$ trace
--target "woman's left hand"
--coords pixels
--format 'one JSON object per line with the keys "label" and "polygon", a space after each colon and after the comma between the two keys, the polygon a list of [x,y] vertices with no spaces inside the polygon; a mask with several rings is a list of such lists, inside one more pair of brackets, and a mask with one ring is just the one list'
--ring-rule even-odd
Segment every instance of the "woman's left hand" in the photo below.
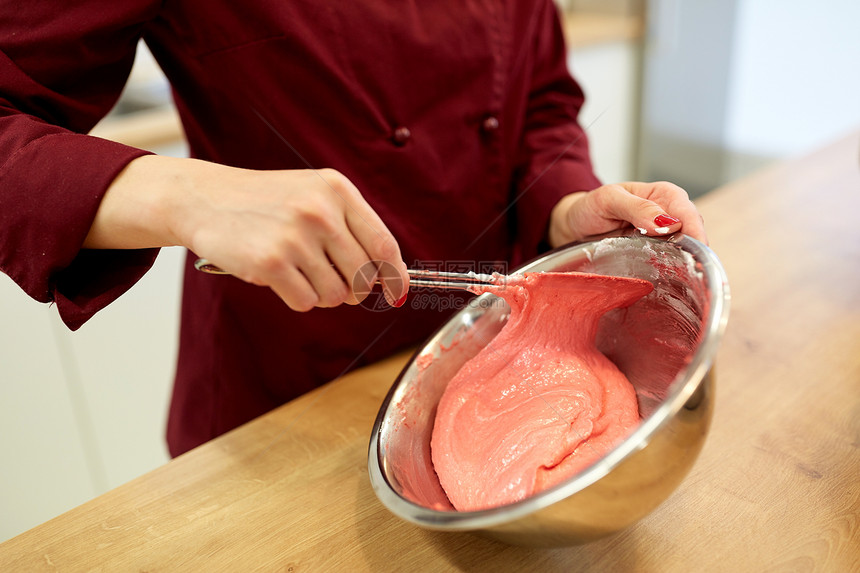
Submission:
{"label": "woman's left hand", "polygon": [[605,185],[588,192],[575,192],[562,198],[553,209],[551,216],[548,237],[551,246],[556,247],[594,235],[602,234],[631,225],[650,236],[660,236],[680,231],[707,244],[707,239],[702,218],[684,190],[676,185],[666,182],[645,183],[641,182],[628,182]]}

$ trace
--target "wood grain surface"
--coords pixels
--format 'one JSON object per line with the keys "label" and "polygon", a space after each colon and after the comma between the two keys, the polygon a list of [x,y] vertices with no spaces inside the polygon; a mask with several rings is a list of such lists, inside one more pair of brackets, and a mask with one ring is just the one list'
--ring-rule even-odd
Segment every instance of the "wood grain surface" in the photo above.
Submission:
{"label": "wood grain surface", "polygon": [[733,297],[729,327],[717,359],[717,400],[712,429],[696,466],[677,491],[648,517],[620,534],[582,546],[549,550],[512,547],[468,534],[446,534],[422,530],[391,515],[375,498],[367,478],[366,459],[369,435],[378,407],[407,356],[402,355],[345,376],[133,481],[0,545],[0,571],[104,570],[113,571],[605,571],[860,571],[860,144],[858,133],[809,156],[781,164],[712,192],[699,201],[713,247],[727,269]]}

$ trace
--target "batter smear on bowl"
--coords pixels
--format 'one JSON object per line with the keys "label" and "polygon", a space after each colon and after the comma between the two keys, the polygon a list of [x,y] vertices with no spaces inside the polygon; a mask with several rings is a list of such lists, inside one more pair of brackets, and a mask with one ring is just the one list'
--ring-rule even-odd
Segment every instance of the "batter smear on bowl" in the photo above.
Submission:
{"label": "batter smear on bowl", "polygon": [[594,345],[599,318],[610,309],[629,306],[654,288],[647,280],[577,273],[546,272],[510,277],[506,284],[480,287],[480,292],[490,292],[504,298],[512,309],[507,323],[494,339],[460,369],[447,387],[439,403],[431,440],[432,461],[442,486],[454,507],[460,511],[481,510],[517,501],[559,483],[601,458],[635,428],[640,421],[635,390],[623,374]]}

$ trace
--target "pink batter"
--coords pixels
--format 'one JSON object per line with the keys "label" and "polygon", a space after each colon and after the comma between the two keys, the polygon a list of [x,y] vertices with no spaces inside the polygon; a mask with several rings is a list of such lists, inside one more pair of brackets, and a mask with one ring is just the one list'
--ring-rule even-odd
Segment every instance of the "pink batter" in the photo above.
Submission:
{"label": "pink batter", "polygon": [[640,423],[635,390],[621,372],[594,345],[598,319],[610,309],[629,305],[654,289],[650,281],[577,273],[527,273],[504,284],[481,289],[502,296],[512,309],[505,327],[482,351],[463,366],[449,384],[438,405],[431,443],[432,460],[441,484],[454,507],[461,511],[484,509],[517,501],[558,483],[597,461]]}

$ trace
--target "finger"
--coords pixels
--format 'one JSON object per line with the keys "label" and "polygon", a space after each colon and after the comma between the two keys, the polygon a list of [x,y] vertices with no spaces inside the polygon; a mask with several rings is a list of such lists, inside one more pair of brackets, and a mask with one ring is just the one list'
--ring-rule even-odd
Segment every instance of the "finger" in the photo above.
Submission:
{"label": "finger", "polygon": [[[660,235],[681,231],[690,236],[707,243],[707,238],[704,228],[703,220],[685,190],[674,184],[662,181],[653,183],[630,182],[621,185],[633,195],[642,198],[647,198],[650,202],[640,207],[641,217],[638,222],[631,219],[629,221],[642,231],[643,229],[647,234]],[[650,219],[652,223],[650,227],[647,223]]]}
{"label": "finger", "polygon": [[684,233],[700,241],[706,245],[710,244],[707,235],[704,224],[704,218],[697,211],[695,216],[691,217],[689,223],[684,222],[683,231]]}
{"label": "finger", "polygon": [[604,219],[622,221],[633,225],[644,234],[659,235],[664,235],[679,229],[681,225],[680,220],[667,214],[663,208],[655,202],[634,194],[634,184],[620,184],[603,186],[591,192],[591,197],[596,205],[595,209],[598,216]]}
{"label": "finger", "polygon": [[303,256],[299,269],[313,288],[318,297],[316,306],[326,308],[335,307],[345,302],[350,297],[350,290],[344,279],[320,247],[320,250]]}
{"label": "finger", "polygon": [[293,266],[288,266],[283,269],[277,280],[270,282],[272,290],[293,310],[300,312],[306,312],[317,306],[319,300],[319,296],[314,288],[302,272]]}
{"label": "finger", "polygon": [[681,203],[677,206],[673,205],[670,208],[673,214],[676,214],[678,218],[682,220],[682,226],[681,231],[685,234],[694,238],[708,245],[708,240],[704,224],[704,220],[692,202],[688,201],[685,203]]}
{"label": "finger", "polygon": [[370,260],[370,258],[348,229],[344,228],[342,232],[331,235],[325,247],[326,254],[344,280],[348,288],[347,296],[344,303],[354,305],[360,303],[369,295],[377,278],[377,265]]}
{"label": "finger", "polygon": [[319,301],[319,296],[313,286],[295,264],[294,257],[285,257],[280,249],[268,249],[261,245],[256,247],[251,243],[247,249],[238,251],[239,255],[225,258],[212,256],[209,260],[228,273],[248,283],[271,288],[291,309],[302,312],[312,309]]}
{"label": "finger", "polygon": [[343,280],[333,267],[318,243],[293,241],[276,248],[266,243],[250,248],[246,256],[240,258],[240,264],[235,268],[229,265],[222,267],[244,281],[257,285],[270,287],[291,309],[302,312],[307,311],[316,306],[331,307],[342,303],[348,295],[348,290]]}
{"label": "finger", "polygon": [[394,306],[401,306],[405,301],[409,285],[409,278],[402,257],[398,243],[381,219],[365,200],[359,196],[352,203],[346,213],[347,225],[353,235],[366,253],[369,260],[376,262],[380,281],[387,301]]}

